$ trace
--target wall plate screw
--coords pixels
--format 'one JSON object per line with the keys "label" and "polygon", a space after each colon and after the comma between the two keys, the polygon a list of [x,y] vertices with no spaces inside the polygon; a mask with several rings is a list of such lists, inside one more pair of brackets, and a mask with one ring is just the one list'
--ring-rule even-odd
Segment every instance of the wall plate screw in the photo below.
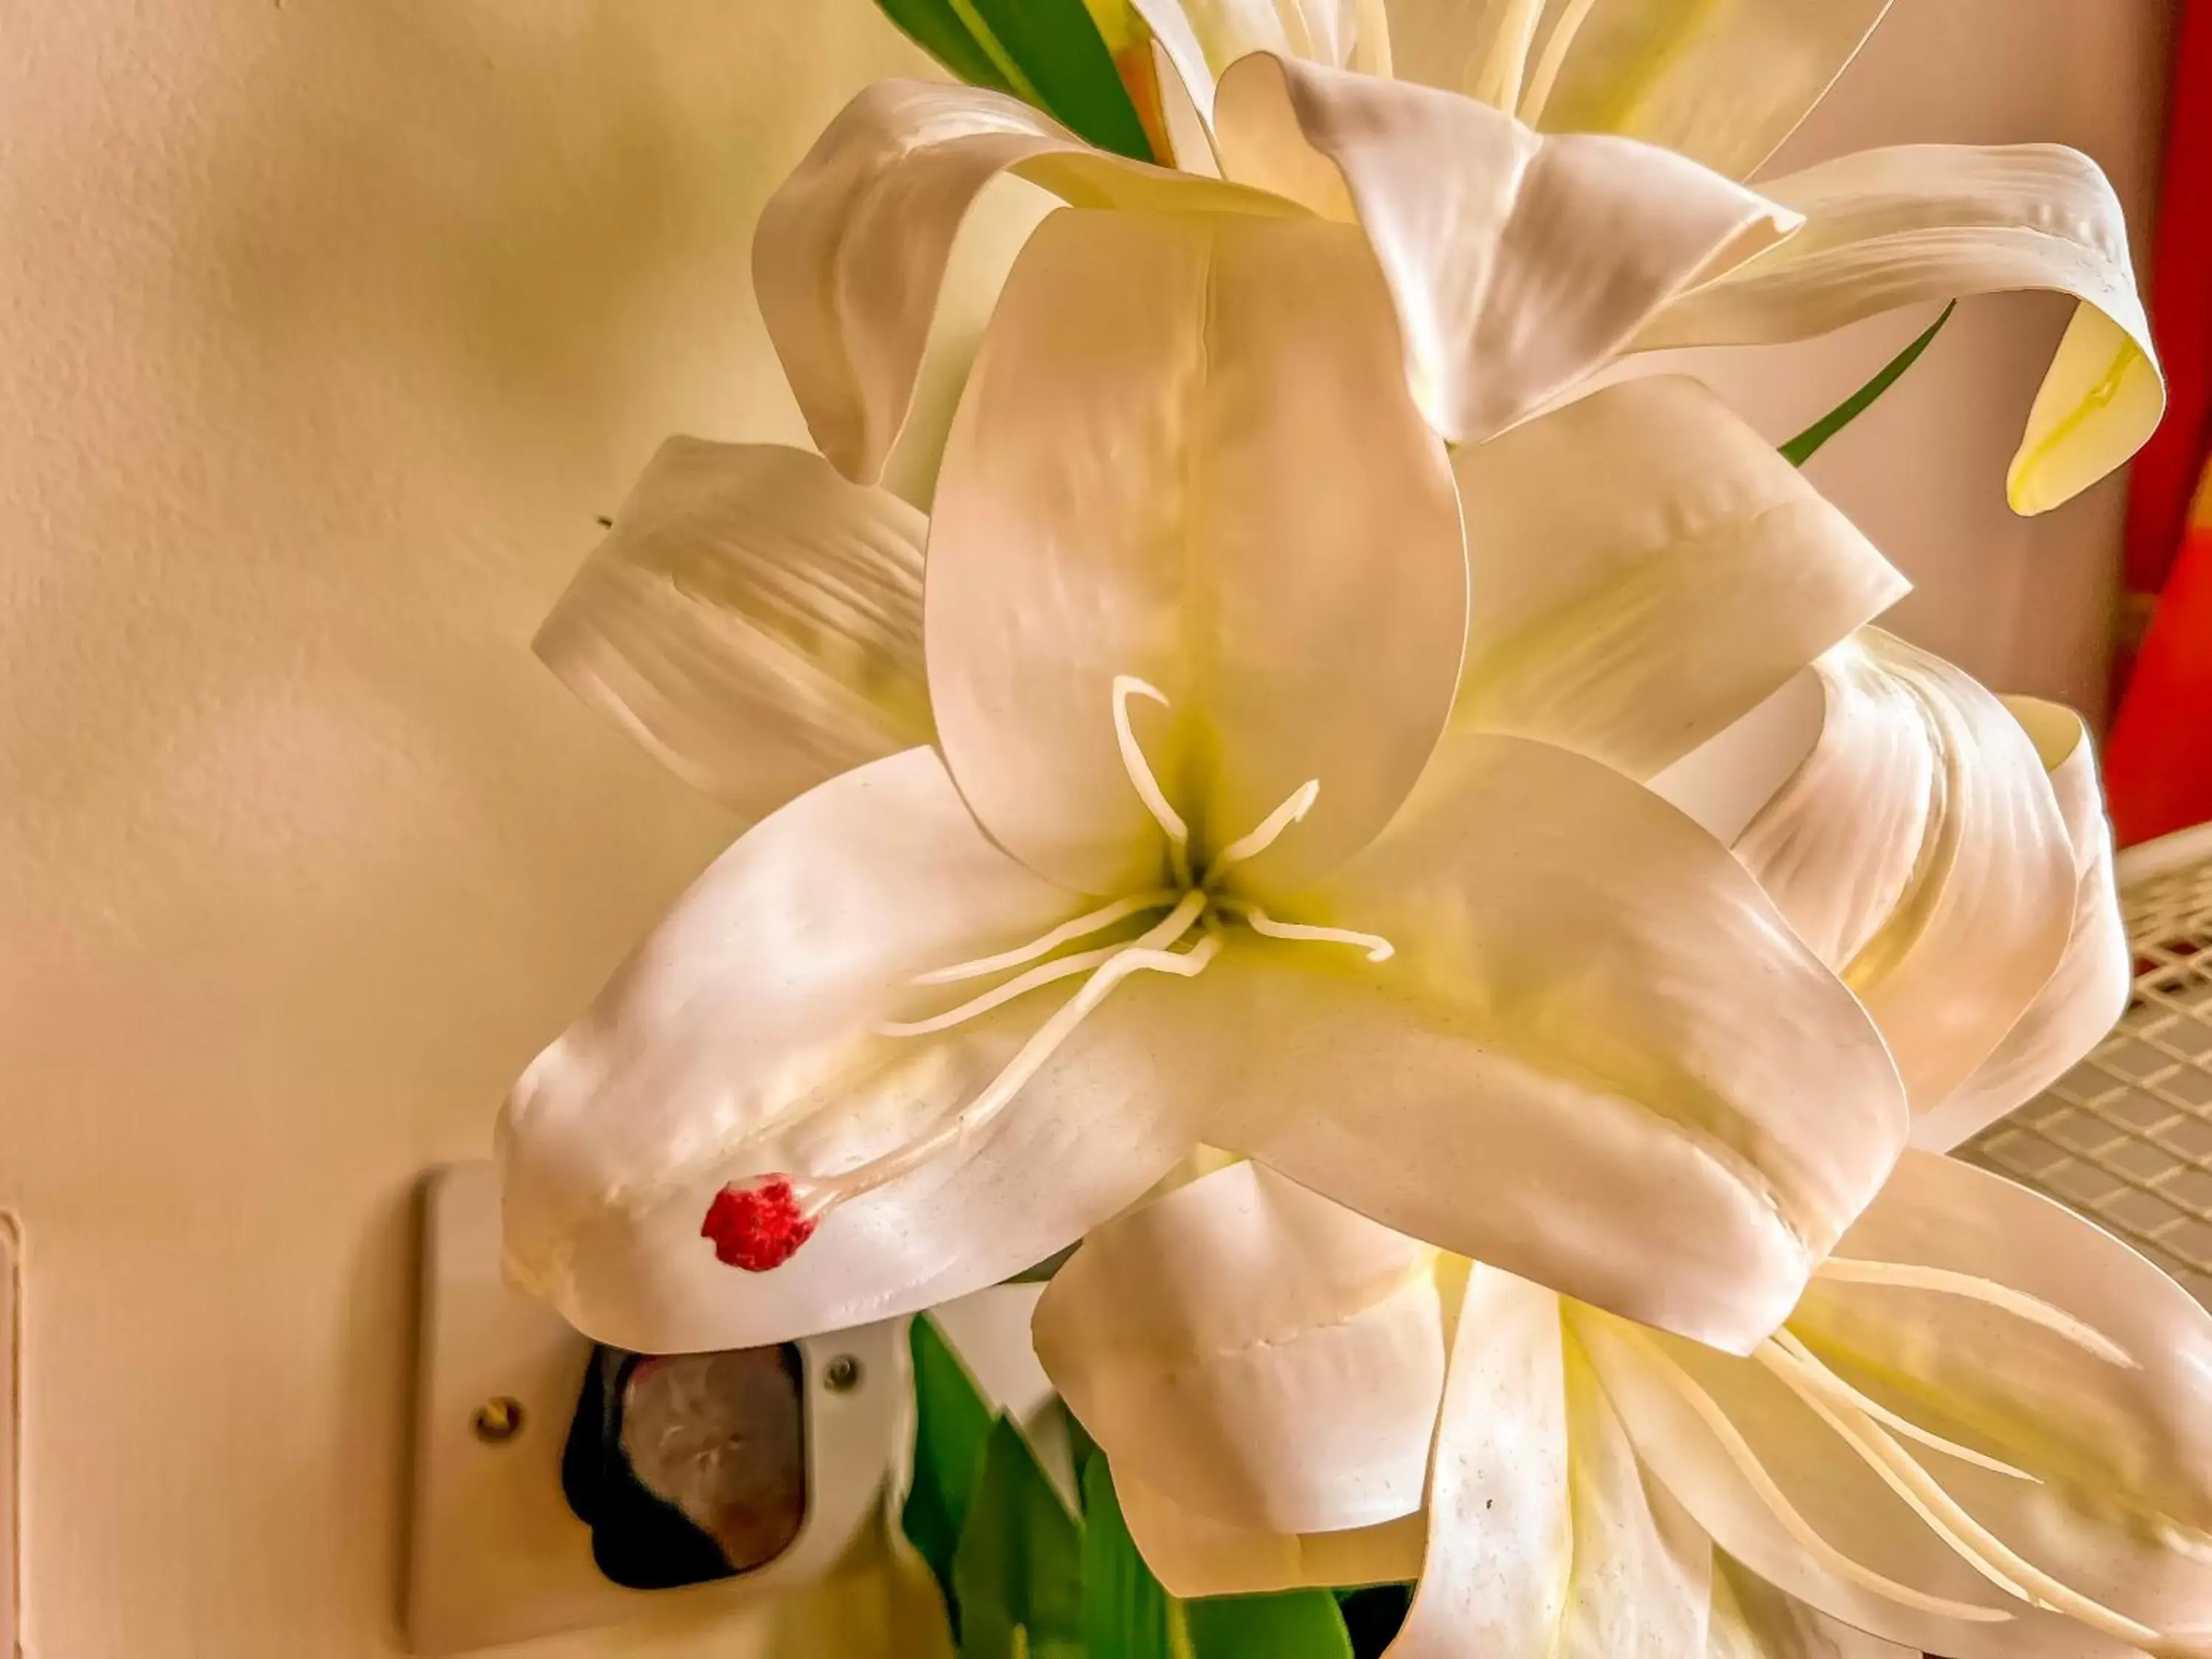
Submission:
{"label": "wall plate screw", "polygon": [[830,1392],[842,1394],[848,1392],[858,1386],[861,1378],[862,1368],[857,1358],[848,1354],[841,1354],[832,1358],[824,1369],[823,1379],[824,1387]]}
{"label": "wall plate screw", "polygon": [[478,1440],[488,1444],[501,1444],[512,1440],[518,1435],[523,1425],[524,1412],[520,1402],[510,1396],[501,1395],[492,1398],[478,1407],[472,1419],[473,1431]]}

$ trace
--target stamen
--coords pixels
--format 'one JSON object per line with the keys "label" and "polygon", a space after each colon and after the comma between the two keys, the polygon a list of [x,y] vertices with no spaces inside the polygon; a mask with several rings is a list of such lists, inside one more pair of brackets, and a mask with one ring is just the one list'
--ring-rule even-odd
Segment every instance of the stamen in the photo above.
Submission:
{"label": "stamen", "polygon": [[[1122,947],[1094,970],[1081,988],[1030,1037],[1009,1064],[959,1113],[928,1134],[852,1170],[813,1181],[832,1204],[871,1191],[926,1163],[996,1115],[1121,981],[1137,971],[1154,971],[1194,978],[1222,948],[1218,934],[1203,934],[1188,951],[1178,952],[1139,944]],[[1177,933],[1189,929],[1186,920]]]}
{"label": "stamen", "polygon": [[2008,1622],[2014,1617],[2009,1613],[1932,1595],[1890,1578],[1847,1556],[1820,1536],[1796,1510],[1722,1407],[1680,1365],[1640,1332],[1621,1327],[1618,1334],[1637,1349],[1705,1423],[1759,1498],[1791,1537],[1827,1571],[1889,1600],[1937,1616],[1980,1623]]}
{"label": "stamen", "polygon": [[936,969],[915,976],[910,983],[919,986],[950,983],[995,973],[1041,957],[1060,946],[1146,910],[1173,905],[1182,896],[1182,890],[1164,888],[1127,896],[1066,922],[1025,945],[990,956]]}
{"label": "stamen", "polygon": [[1796,1391],[1959,1556],[1990,1582],[2032,1606],[2068,1617],[2136,1647],[2160,1650],[2167,1647],[2161,1632],[2135,1621],[2045,1573],[1988,1530],[1879,1425],[1861,1417],[1856,1423],[1831,1411],[1792,1378],[1786,1361],[1779,1368],[1770,1359],[1768,1366]]}
{"label": "stamen", "polygon": [[1884,1484],[1954,1553],[1996,1588],[2018,1600],[2033,1604],[2033,1599],[2015,1582],[1980,1555],[1920,1498],[1899,1471],[1881,1456],[1867,1437],[1882,1432],[1867,1421],[1852,1421],[1830,1406],[1782,1349],[1763,1343],[1754,1356],[1881,1479]]}
{"label": "stamen", "polygon": [[2000,1309],[2064,1337],[2102,1359],[2128,1369],[2140,1369],[2140,1364],[2109,1338],[2064,1310],[2026,1292],[1978,1276],[1920,1264],[1897,1263],[1830,1256],[1815,1269],[1815,1276],[1841,1282],[1922,1290],[1966,1297]]}
{"label": "stamen", "polygon": [[1127,947],[1114,945],[1077,953],[1041,965],[942,1013],[915,1022],[884,1022],[873,1027],[876,1035],[893,1037],[921,1036],[957,1026],[1044,985],[1091,971]]}
{"label": "stamen", "polygon": [[1500,110],[1511,113],[1517,102],[1528,54],[1543,6],[1540,0],[1508,0],[1488,53],[1469,85],[1471,94]]}
{"label": "stamen", "polygon": [[2013,1465],[1929,1431],[1857,1390],[1824,1364],[1803,1341],[1784,1328],[1770,1339],[1802,1368],[1808,1378],[1839,1403],[1876,1420],[1899,1433],[1946,1455],[2008,1477],[2040,1485],[2039,1478]]}
{"label": "stamen", "polygon": [[1303,820],[1315,803],[1320,792],[1319,780],[1309,780],[1263,819],[1258,826],[1215,854],[1210,862],[1211,872],[1248,860],[1266,850],[1288,828]]}
{"label": "stamen", "polygon": [[1574,40],[1595,6],[1595,0],[1571,0],[1548,37],[1520,105],[1517,118],[1523,125],[1534,128],[1540,118]]}
{"label": "stamen", "polygon": [[[1169,842],[1176,885],[1126,896],[1057,926],[1025,945],[915,975],[914,985],[951,984],[1035,963],[1013,977],[949,1009],[919,1020],[881,1023],[873,1030],[887,1037],[920,1036],[951,1029],[1059,980],[1086,975],[1081,987],[1028,1038],[1009,1063],[962,1110],[918,1138],[841,1174],[819,1177],[776,1173],[723,1188],[712,1202],[702,1229],[723,1262],[753,1272],[780,1267],[810,1238],[821,1218],[836,1204],[894,1181],[933,1158],[999,1114],[1123,978],[1142,970],[1194,978],[1222,951],[1224,916],[1242,916],[1254,931],[1279,939],[1352,945],[1378,963],[1395,954],[1392,943],[1378,934],[1275,921],[1256,905],[1215,893],[1193,881],[1188,825],[1167,799],[1133,730],[1127,702],[1138,696],[1167,705],[1165,694],[1135,676],[1118,675],[1112,681],[1113,717],[1119,750],[1133,787]],[[1261,854],[1310,811],[1320,793],[1319,780],[1308,780],[1246,835],[1232,842],[1212,860],[1209,876]],[[1137,915],[1164,907],[1169,913],[1134,939],[1039,962],[1058,949]],[[1175,950],[1195,928],[1199,935],[1187,949]]]}
{"label": "stamen", "polygon": [[[776,1173],[723,1188],[711,1204],[701,1232],[715,1243],[718,1260],[750,1271],[765,1271],[781,1265],[810,1238],[821,1218],[837,1203],[875,1189],[925,1164],[998,1115],[1123,978],[1142,970],[1194,978],[1219,952],[1223,940],[1208,927],[1188,951],[1168,949],[1207,918],[1208,896],[1196,889],[1184,894],[1170,915],[1131,944],[1106,949],[1082,987],[1024,1043],[1013,1058],[965,1108],[932,1132],[836,1176],[808,1176]],[[1019,992],[1002,986],[959,1009],[911,1029],[928,1030],[955,1022]],[[1065,976],[1067,963],[1047,963],[1036,974]]]}
{"label": "stamen", "polygon": [[1158,688],[1132,675],[1116,675],[1112,683],[1113,719],[1121,755],[1133,788],[1169,841],[1174,875],[1179,887],[1189,884],[1188,826],[1167,799],[1134,734],[1127,709],[1131,696],[1144,696],[1167,708],[1170,701]]}
{"label": "stamen", "polygon": [[1343,928],[1283,922],[1273,919],[1260,907],[1236,897],[1224,896],[1215,898],[1216,907],[1244,921],[1256,933],[1270,938],[1292,941],[1339,944],[1364,950],[1369,963],[1382,963],[1395,956],[1395,944],[1382,935]]}

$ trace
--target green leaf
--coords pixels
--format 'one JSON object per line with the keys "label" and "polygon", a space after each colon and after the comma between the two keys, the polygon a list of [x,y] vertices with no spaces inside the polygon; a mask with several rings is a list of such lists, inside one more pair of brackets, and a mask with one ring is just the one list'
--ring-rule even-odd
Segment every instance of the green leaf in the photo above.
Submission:
{"label": "green leaf", "polygon": [[1106,1458],[1094,1455],[1085,1462],[1083,1485],[1085,1512],[1082,1564],[1084,1626],[1089,1659],[1167,1659],[1170,1652],[1170,1601],[1140,1556],[1126,1527]]}
{"label": "green leaf", "polygon": [[981,1471],[995,1414],[932,1319],[920,1315],[910,1322],[909,1340],[917,1410],[913,1480],[901,1515],[902,1530],[931,1568],[951,1613],[956,1633],[959,1627],[953,1577],[956,1553]]}
{"label": "green leaf", "polygon": [[1818,450],[1872,404],[1917,361],[1951,317],[1958,301],[1948,302],[1936,320],[1866,383],[1836,408],[1780,447],[1780,453],[1794,465],[1801,467]]}
{"label": "green leaf", "polygon": [[1214,1595],[1182,1604],[1183,1620],[1190,1632],[1191,1659],[1352,1659],[1352,1638],[1344,1632],[1344,1615],[1337,1611],[1335,1597],[1324,1589],[1289,1590],[1279,1595]]}
{"label": "green leaf", "polygon": [[1084,1659],[1083,1532],[1018,1428],[1003,1415],[993,1425],[953,1561],[952,1575],[963,1659]]}
{"label": "green leaf", "polygon": [[878,7],[901,31],[962,82],[1012,94],[1016,89],[994,64],[989,54],[957,15],[950,0],[878,0]]}
{"label": "green leaf", "polygon": [[1103,1461],[1103,1454],[1077,1418],[1062,1405],[1061,1409],[1065,1413],[1071,1460],[1075,1472],[1079,1491],[1088,1502],[1087,1471],[1089,1464],[1094,1460]]}
{"label": "green leaf", "polygon": [[970,33],[995,60],[1027,97],[1093,145],[1140,161],[1155,160],[1136,108],[1085,0],[947,0],[955,11],[967,18]]}

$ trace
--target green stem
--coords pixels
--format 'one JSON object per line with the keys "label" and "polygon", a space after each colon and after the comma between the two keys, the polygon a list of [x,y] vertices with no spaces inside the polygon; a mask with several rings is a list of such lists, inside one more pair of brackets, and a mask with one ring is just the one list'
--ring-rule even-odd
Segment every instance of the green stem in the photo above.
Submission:
{"label": "green stem", "polygon": [[1815,453],[1871,405],[1917,361],[1951,317],[1958,301],[1949,301],[1934,322],[1868,381],[1837,407],[1780,447],[1781,454],[1794,465],[1801,467]]}

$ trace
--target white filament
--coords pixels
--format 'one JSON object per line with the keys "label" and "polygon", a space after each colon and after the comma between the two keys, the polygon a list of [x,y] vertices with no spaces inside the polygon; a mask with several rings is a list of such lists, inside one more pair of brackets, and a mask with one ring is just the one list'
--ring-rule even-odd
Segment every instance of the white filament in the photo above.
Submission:
{"label": "white filament", "polygon": [[1045,985],[1090,971],[1114,957],[1124,946],[1106,946],[1070,955],[1036,967],[946,1012],[914,1022],[884,1022],[873,1028],[877,1035],[889,1036],[917,1036],[954,1027]]}
{"label": "white filament", "polygon": [[[1392,52],[1384,0],[1357,0],[1357,34],[1351,66],[1381,79],[1393,78]],[[1367,60],[1364,64],[1358,60],[1363,52]]]}
{"label": "white filament", "polygon": [[1962,1538],[1905,1480],[1901,1474],[1884,1460],[1866,1437],[1881,1431],[1869,1422],[1834,1408],[1783,1351],[1769,1344],[1756,1351],[1755,1357],[1881,1478],[1891,1490],[1952,1552],[1997,1589],[2018,1600],[2033,1603],[2033,1600],[2016,1581],[2002,1573]]}
{"label": "white filament", "polygon": [[919,986],[950,983],[993,974],[1033,961],[1066,944],[1145,911],[1172,905],[1182,896],[1181,890],[1165,888],[1126,896],[1057,927],[1030,943],[995,954],[918,975],[910,983]]}
{"label": "white filament", "polygon": [[1507,113],[1512,112],[1517,102],[1527,59],[1542,8],[1541,0],[1508,0],[1488,52],[1470,88],[1470,94]]}
{"label": "white filament", "polygon": [[1256,856],[1273,844],[1286,829],[1304,819],[1316,800],[1321,788],[1318,779],[1308,781],[1265,817],[1252,831],[1230,843],[1212,859],[1209,868],[1212,872]]}
{"label": "white filament", "polygon": [[1619,1332],[1676,1391],[1711,1431],[1758,1498],[1791,1537],[1827,1571],[1889,1600],[1942,1617],[1975,1622],[2004,1622],[2014,1617],[2008,1613],[1931,1595],[1889,1578],[1848,1556],[1822,1538],[1790,1503],[1774,1479],[1717,1402],[1681,1367],[1642,1333],[1623,1328]]}
{"label": "white filament", "polygon": [[1954,1553],[1993,1584],[2032,1606],[2066,1616],[2134,1646],[2156,1650],[2166,1645],[2160,1632],[2130,1619],[2047,1574],[2019,1554],[1977,1520],[1881,1426],[1847,1406],[1833,1411],[1819,1397],[1819,1389],[1795,1370],[1795,1363],[1771,1346],[1761,1348],[1759,1357],[1850,1447]]}
{"label": "white filament", "polygon": [[1769,1340],[1802,1367],[1807,1378],[1837,1401],[1879,1421],[1894,1431],[1953,1457],[2001,1474],[2033,1484],[2042,1484],[2038,1477],[2014,1466],[1927,1430],[1860,1392],[1826,1365],[1801,1340],[1785,1328]]}
{"label": "white filament", "polygon": [[1897,1263],[1830,1256],[1815,1269],[1816,1276],[1840,1282],[1923,1290],[1961,1297],[1996,1307],[2063,1336],[2100,1358],[2126,1369],[2139,1369],[2139,1363],[2106,1335],[2064,1310],[2026,1292],[1978,1276],[1920,1264]]}
{"label": "white filament", "polygon": [[1370,963],[1386,962],[1395,955],[1395,945],[1386,937],[1375,933],[1328,927],[1278,921],[1258,906],[1232,897],[1216,900],[1217,908],[1245,921],[1258,934],[1285,940],[1343,945],[1364,950]]}
{"label": "white filament", "polygon": [[1571,0],[1548,37],[1521,101],[1517,118],[1524,125],[1534,128],[1541,117],[1572,43],[1595,5],[1595,0]]}
{"label": "white filament", "polygon": [[[1291,55],[1306,60],[1335,61],[1334,52],[1317,50],[1310,21],[1297,0],[1275,0],[1274,10]],[[1335,45],[1332,30],[1332,37],[1327,45],[1332,47]]]}
{"label": "white filament", "polygon": [[1112,683],[1113,720],[1121,759],[1134,791],[1169,841],[1173,870],[1178,886],[1188,886],[1191,877],[1188,850],[1189,836],[1187,823],[1167,799],[1133,732],[1127,708],[1131,696],[1142,696],[1167,707],[1170,700],[1156,687],[1133,675],[1116,675]]}
{"label": "white filament", "polygon": [[1188,978],[1200,974],[1220,950],[1219,936],[1208,931],[1188,951],[1179,953],[1167,949],[1188,932],[1205,909],[1205,894],[1193,890],[1170,915],[1135,941],[1115,950],[1091,972],[1078,992],[1030,1036],[1016,1055],[968,1105],[930,1133],[836,1176],[811,1178],[810,1188],[827,1194],[823,1206],[870,1191],[919,1167],[994,1118],[1121,981],[1138,971],[1156,971]]}
{"label": "white filament", "polygon": [[[1167,705],[1165,694],[1134,676],[1119,675],[1112,682],[1113,719],[1120,754],[1133,787],[1170,843],[1176,885],[1125,896],[1059,925],[1027,944],[917,975],[915,985],[951,984],[1033,963],[1027,969],[951,1008],[918,1020],[878,1024],[876,1034],[893,1037],[920,1036],[951,1029],[1048,984],[1085,975],[1084,983],[1028,1040],[1007,1065],[961,1110],[930,1132],[852,1170],[833,1176],[787,1176],[803,1216],[816,1218],[840,1201],[880,1187],[936,1157],[999,1114],[1119,983],[1135,971],[1155,971],[1188,978],[1200,974],[1221,950],[1220,918],[1241,915],[1256,931],[1278,939],[1353,945],[1378,963],[1395,953],[1388,939],[1349,930],[1275,922],[1258,908],[1211,890],[1219,870],[1261,854],[1309,813],[1319,795],[1319,780],[1304,782],[1248,833],[1232,842],[1215,857],[1205,884],[1196,881],[1189,861],[1188,826],[1164,795],[1131,726],[1127,703],[1138,696]],[[1040,962],[1054,950],[1144,912],[1164,908],[1170,912],[1134,939]],[[1195,928],[1200,935],[1186,950],[1175,950]]]}

